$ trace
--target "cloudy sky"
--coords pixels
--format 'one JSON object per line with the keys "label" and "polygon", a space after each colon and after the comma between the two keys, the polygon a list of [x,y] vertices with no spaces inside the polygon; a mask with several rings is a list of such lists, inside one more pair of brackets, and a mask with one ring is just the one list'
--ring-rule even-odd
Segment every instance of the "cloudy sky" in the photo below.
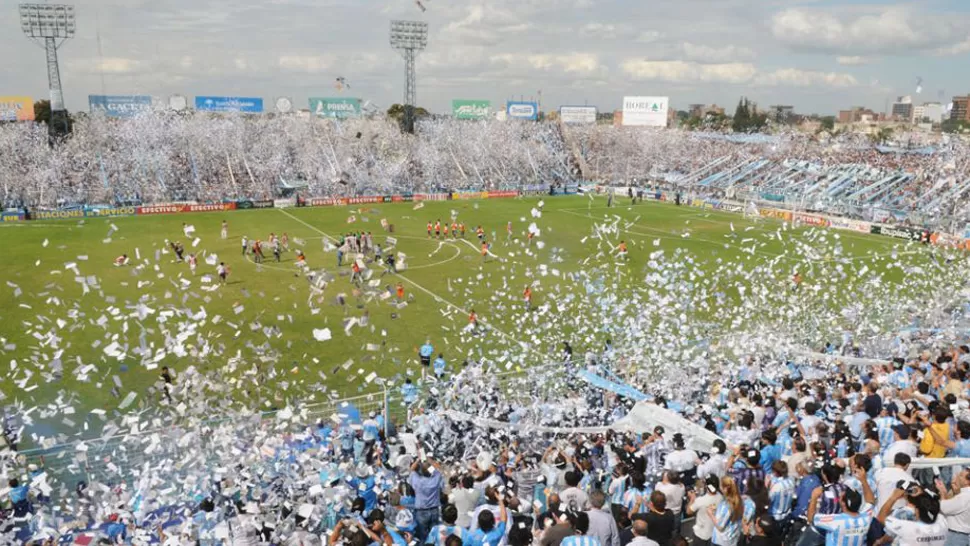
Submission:
{"label": "cloudy sky", "polygon": [[[851,105],[864,105],[881,112],[892,96],[915,93],[917,77],[924,81],[917,103],[970,92],[970,5],[967,0],[924,0],[908,2],[820,0],[423,0],[425,13],[411,0],[87,0],[78,3],[78,35],[61,49],[62,78],[69,110],[87,109],[87,94],[262,96],[270,106],[276,97],[287,96],[304,109],[309,96],[357,96],[385,107],[402,99],[404,62],[388,45],[389,20],[403,18],[428,21],[431,30],[429,47],[418,61],[418,104],[446,113],[453,98],[488,99],[496,103],[515,97],[541,97],[544,109],[587,103],[608,111],[620,107],[623,95],[668,95],[675,109],[702,102],[734,106],[742,93],[762,105],[791,104],[801,113],[831,113]],[[48,95],[43,50],[21,35],[15,0],[0,0],[0,95]],[[338,92],[333,85],[337,77],[345,78],[351,89]]]}

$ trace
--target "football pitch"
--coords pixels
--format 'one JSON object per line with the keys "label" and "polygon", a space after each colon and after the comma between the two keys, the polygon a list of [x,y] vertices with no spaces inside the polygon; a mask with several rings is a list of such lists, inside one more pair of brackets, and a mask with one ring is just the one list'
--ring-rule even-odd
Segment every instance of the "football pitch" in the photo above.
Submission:
{"label": "football pitch", "polygon": [[[937,252],[914,243],[842,231],[785,227],[781,222],[649,201],[633,205],[624,197],[608,208],[606,199],[578,196],[408,203],[31,222],[0,227],[5,249],[0,296],[1,402],[57,429],[97,427],[120,412],[154,408],[162,398],[157,388],[162,365],[172,369],[178,384],[197,372],[220,378],[226,390],[218,395],[256,410],[283,407],[297,400],[318,400],[380,391],[382,382],[397,390],[407,376],[417,381],[424,372],[416,353],[427,339],[447,362],[447,373],[455,373],[465,360],[487,360],[506,370],[561,360],[563,341],[569,341],[575,352],[600,351],[607,338],[631,348],[644,338],[625,336],[632,321],[644,320],[657,335],[693,338],[730,332],[805,331],[807,341],[819,346],[854,320],[844,312],[847,305],[886,305],[931,283],[941,289]],[[351,284],[349,258],[339,268],[332,242],[348,232],[371,231],[375,243],[404,255],[405,270],[382,276],[383,266],[370,262],[359,285]],[[242,252],[241,237],[266,241],[271,233],[288,235],[289,247],[278,263],[268,249],[261,265]],[[427,237],[427,222],[465,223],[465,237]],[[195,274],[166,245],[177,240],[199,259]],[[308,268],[327,284],[314,285],[296,266],[297,249],[304,251]],[[480,225],[491,247],[485,260],[475,230]],[[219,261],[231,268],[227,284],[221,284],[215,272]],[[127,267],[112,264],[123,253],[132,259]],[[615,251],[621,240],[629,246],[625,259]],[[526,285],[533,293],[531,309],[523,301]],[[223,220],[228,221],[228,239],[219,236]],[[758,305],[772,306],[775,314],[758,312]],[[531,224],[538,233],[530,242],[526,235]],[[477,329],[468,320],[474,310],[479,322]],[[804,285],[793,286],[796,271]]]}

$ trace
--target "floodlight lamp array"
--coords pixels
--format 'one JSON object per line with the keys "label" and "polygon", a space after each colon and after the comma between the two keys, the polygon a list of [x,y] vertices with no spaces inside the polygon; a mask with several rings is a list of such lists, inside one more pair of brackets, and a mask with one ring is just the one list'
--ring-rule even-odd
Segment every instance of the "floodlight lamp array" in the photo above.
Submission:
{"label": "floodlight lamp array", "polygon": [[396,20],[398,21],[391,21],[390,36],[390,46],[401,49],[423,49],[427,47],[428,39],[428,24],[425,22]]}
{"label": "floodlight lamp array", "polygon": [[19,4],[22,31],[30,38],[74,38],[76,27],[75,8],[71,5],[39,4]]}

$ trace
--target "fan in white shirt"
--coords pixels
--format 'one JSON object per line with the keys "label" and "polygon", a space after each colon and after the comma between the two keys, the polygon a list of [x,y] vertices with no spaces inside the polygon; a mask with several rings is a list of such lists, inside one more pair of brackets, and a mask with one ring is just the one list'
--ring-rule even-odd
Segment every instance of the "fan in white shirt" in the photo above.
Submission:
{"label": "fan in white shirt", "polygon": [[[915,482],[909,470],[911,459],[907,454],[899,453],[893,460],[894,466],[882,468],[875,473],[876,491],[877,498],[876,511],[880,511],[883,507],[896,493],[898,484],[903,483]],[[897,508],[904,506],[905,502],[899,501]]]}
{"label": "fan in white shirt", "polygon": [[699,465],[700,461],[696,453],[692,450],[685,449],[685,442],[682,434],[676,433],[672,438],[673,451],[667,454],[664,466],[665,470],[681,473],[689,472]]}
{"label": "fan in white shirt", "polygon": [[[936,480],[937,489],[941,492],[940,510],[945,518],[950,534],[962,535],[962,539],[965,544],[970,533],[970,468],[965,468],[953,475],[952,490],[948,490],[940,479]],[[953,537],[958,541],[961,537]]]}

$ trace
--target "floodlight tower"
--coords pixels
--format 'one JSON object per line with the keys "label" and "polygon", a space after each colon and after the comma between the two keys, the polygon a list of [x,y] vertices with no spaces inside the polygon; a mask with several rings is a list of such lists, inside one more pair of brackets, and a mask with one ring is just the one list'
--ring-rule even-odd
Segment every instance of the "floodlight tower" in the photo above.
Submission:
{"label": "floodlight tower", "polygon": [[69,133],[68,117],[64,105],[57,54],[57,50],[66,40],[75,37],[75,6],[67,5],[25,3],[19,6],[22,29],[25,35],[44,47],[46,52],[50,94],[50,121],[48,125],[50,136],[60,136]]}
{"label": "floodlight tower", "polygon": [[404,131],[414,133],[414,109],[416,105],[416,88],[415,61],[417,53],[427,48],[428,36],[428,24],[424,22],[396,20],[391,22],[390,29],[390,45],[401,53],[405,61],[406,83],[404,101]]}

